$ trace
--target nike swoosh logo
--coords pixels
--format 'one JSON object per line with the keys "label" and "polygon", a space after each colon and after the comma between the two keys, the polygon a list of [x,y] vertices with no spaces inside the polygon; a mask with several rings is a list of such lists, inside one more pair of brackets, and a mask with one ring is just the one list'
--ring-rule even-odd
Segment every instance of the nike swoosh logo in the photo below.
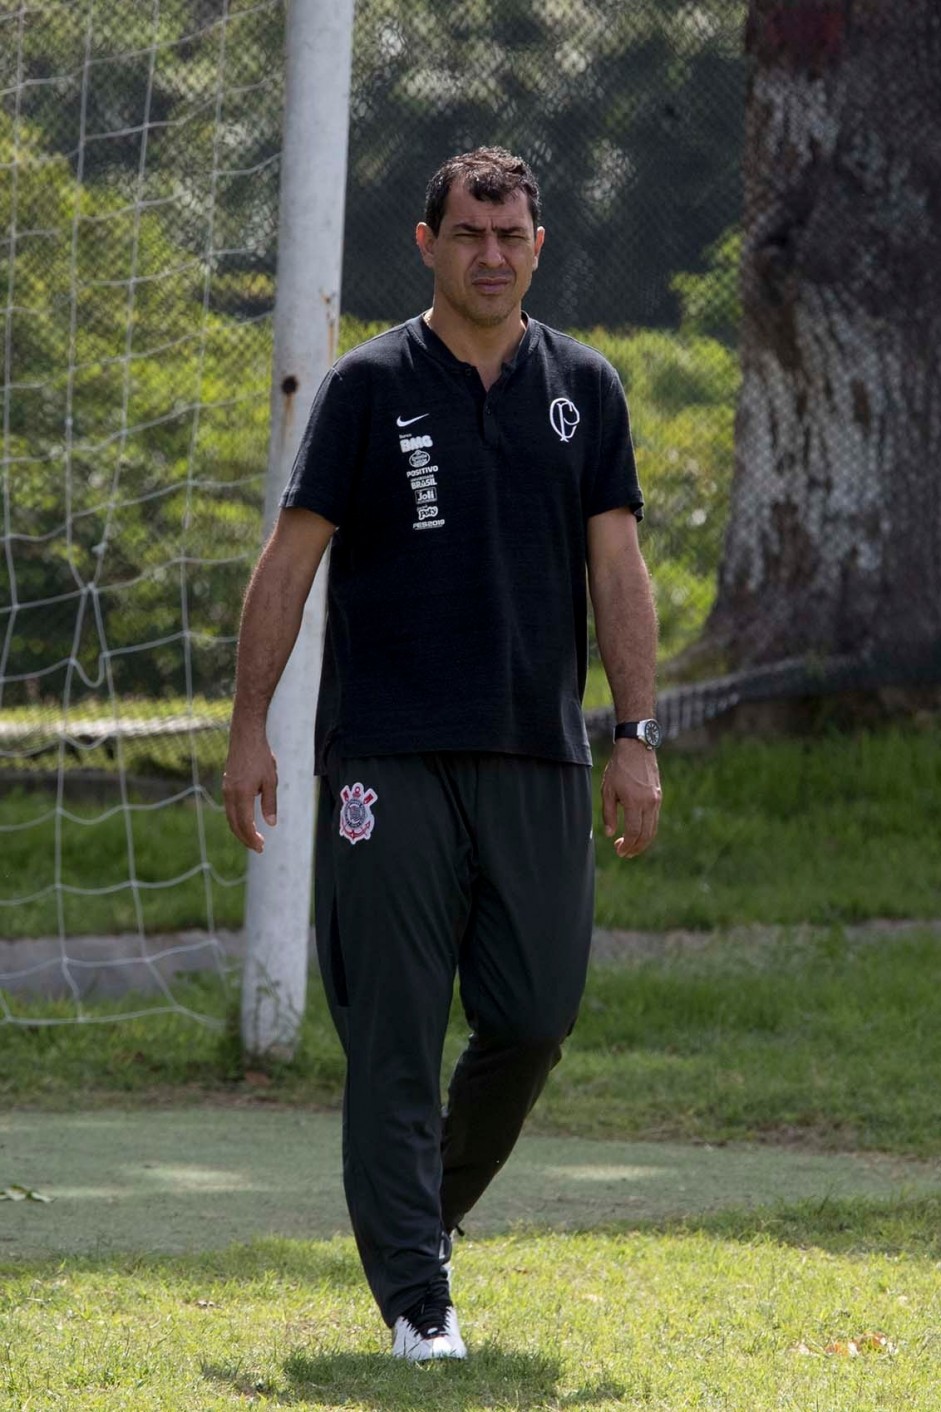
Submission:
{"label": "nike swoosh logo", "polygon": [[397,417],[396,424],[399,428],[403,428],[423,419],[430,414],[426,413],[409,419],[402,419],[401,417]]}

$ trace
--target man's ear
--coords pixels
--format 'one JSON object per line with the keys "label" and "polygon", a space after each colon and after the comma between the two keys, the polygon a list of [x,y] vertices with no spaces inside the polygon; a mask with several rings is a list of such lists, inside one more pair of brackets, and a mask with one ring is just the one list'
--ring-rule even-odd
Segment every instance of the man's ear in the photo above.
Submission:
{"label": "man's ear", "polygon": [[416,242],[423,262],[427,267],[432,268],[434,263],[434,252],[436,237],[430,226],[424,222],[419,222],[416,228],[415,235]]}
{"label": "man's ear", "polygon": [[538,267],[539,256],[542,248],[545,236],[545,228],[540,226],[535,230],[534,247],[534,253],[535,255],[533,267],[534,269]]}

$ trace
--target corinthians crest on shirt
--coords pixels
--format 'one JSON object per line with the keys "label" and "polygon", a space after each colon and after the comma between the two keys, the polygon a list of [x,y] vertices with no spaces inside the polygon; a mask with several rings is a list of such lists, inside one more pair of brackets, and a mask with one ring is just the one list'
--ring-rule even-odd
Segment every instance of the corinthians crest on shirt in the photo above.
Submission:
{"label": "corinthians crest on shirt", "polygon": [[359,782],[350,785],[344,785],[341,791],[341,805],[339,821],[339,834],[353,844],[369,839],[374,828],[375,820],[371,807],[376,801],[378,797],[375,791]]}

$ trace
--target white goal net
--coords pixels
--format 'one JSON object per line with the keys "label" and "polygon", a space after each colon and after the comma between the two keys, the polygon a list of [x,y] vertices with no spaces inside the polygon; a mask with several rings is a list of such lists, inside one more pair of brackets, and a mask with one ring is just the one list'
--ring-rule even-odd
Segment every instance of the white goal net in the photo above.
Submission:
{"label": "white goal net", "polygon": [[[259,542],[267,435],[281,109],[283,12],[280,0],[37,0],[0,8],[0,297],[3,307],[0,604],[0,1022],[56,1023],[172,1007],[209,1018],[220,1009],[178,981],[178,970],[209,969],[219,987],[228,965],[225,936],[241,923],[245,856],[225,828],[218,795],[241,594]],[[118,974],[134,1002],[98,1003]]]}

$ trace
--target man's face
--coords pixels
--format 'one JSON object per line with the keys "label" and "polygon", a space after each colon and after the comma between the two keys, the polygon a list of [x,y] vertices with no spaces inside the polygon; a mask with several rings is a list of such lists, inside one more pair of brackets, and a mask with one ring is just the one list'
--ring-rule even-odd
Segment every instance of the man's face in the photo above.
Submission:
{"label": "man's face", "polygon": [[452,187],[448,194],[438,235],[422,221],[415,234],[424,264],[434,271],[436,303],[442,301],[461,317],[477,327],[494,327],[517,315],[522,300],[528,290],[544,237],[542,226],[535,231],[526,195],[518,190],[502,203],[478,200],[463,186]]}

